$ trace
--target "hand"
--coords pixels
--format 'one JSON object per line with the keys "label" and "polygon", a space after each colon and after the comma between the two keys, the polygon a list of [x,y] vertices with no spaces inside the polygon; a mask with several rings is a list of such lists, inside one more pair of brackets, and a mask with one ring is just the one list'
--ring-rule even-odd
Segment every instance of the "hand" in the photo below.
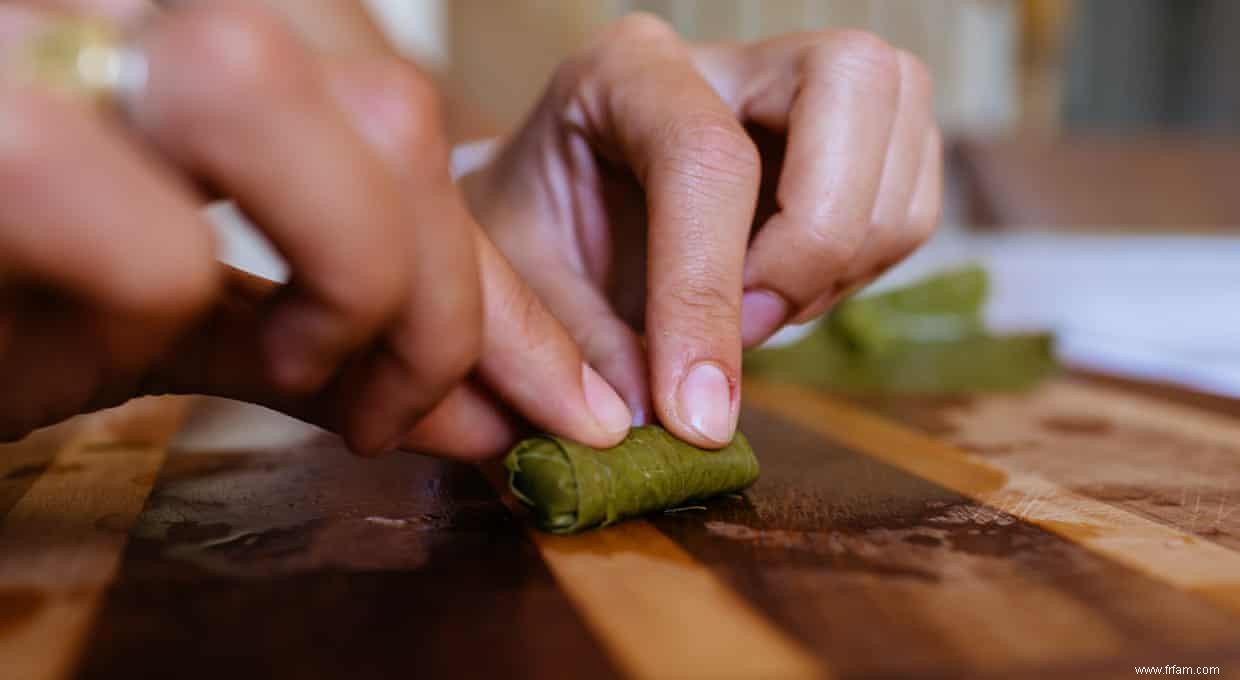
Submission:
{"label": "hand", "polygon": [[741,348],[760,344],[785,323],[807,321],[908,254],[927,238],[938,220],[941,188],[941,141],[932,117],[930,77],[917,59],[863,32],[835,31],[789,35],[753,45],[686,45],[659,19],[637,14],[616,22],[560,68],[533,114],[489,162],[464,180],[471,206],[498,246],[576,338],[589,360],[620,392],[639,419],[652,413],[683,440],[715,448],[731,440],[738,412]]}
{"label": "hand", "polygon": [[[0,83],[0,195],[0,375],[9,387],[0,403],[0,434],[10,439],[65,417],[152,392],[207,392],[266,404],[341,432],[358,452],[375,453],[413,442],[449,454],[475,454],[511,429],[500,415],[479,406],[483,389],[500,395],[524,418],[599,446],[615,444],[626,431],[630,415],[614,392],[585,365],[567,333],[522,284],[474,223],[450,180],[434,95],[429,81],[398,60],[330,61],[310,53],[283,22],[243,1],[222,1],[176,9],[146,25],[138,44],[150,71],[143,88],[125,99],[127,125],[79,102],[9,78]],[[291,283],[276,290],[228,271],[214,261],[212,238],[186,177],[237,199],[291,264]],[[8,4],[0,10],[0,45],[19,46],[51,20],[43,11]],[[483,352],[475,385],[460,384]],[[118,9],[127,3],[91,1],[87,9]],[[17,57],[0,52],[0,67]]]}

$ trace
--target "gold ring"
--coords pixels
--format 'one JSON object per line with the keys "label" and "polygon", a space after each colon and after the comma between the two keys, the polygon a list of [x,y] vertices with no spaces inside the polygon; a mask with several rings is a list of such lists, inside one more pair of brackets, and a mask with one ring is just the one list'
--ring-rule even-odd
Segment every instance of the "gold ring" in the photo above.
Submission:
{"label": "gold ring", "polygon": [[18,65],[19,71],[27,81],[67,95],[87,99],[98,103],[116,105],[142,90],[147,80],[147,63],[141,52],[133,47],[119,29],[98,19],[58,19],[46,26],[25,45],[20,54]]}

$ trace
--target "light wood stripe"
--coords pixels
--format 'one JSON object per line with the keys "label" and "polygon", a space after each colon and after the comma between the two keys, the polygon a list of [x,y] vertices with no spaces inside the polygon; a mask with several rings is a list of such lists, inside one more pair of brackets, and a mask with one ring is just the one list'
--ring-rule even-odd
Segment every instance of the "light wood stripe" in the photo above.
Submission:
{"label": "light wood stripe", "polygon": [[[1121,422],[1140,423],[1149,428],[1178,432],[1191,432],[1194,441],[1233,445],[1240,441],[1240,421],[1222,414],[1093,383],[1076,378],[1050,380],[1040,387],[1036,395],[1040,403],[1052,404],[1059,412],[1088,414]],[[1028,408],[1028,404],[1013,400],[1016,408]]]}
{"label": "light wood stripe", "polygon": [[1240,612],[1240,553],[1064,488],[1037,475],[1004,470],[979,457],[830,396],[800,387],[752,381],[745,384],[746,403],[780,415],[828,438],[1062,536],[1086,548],[1176,587],[1193,592]]}
{"label": "light wood stripe", "polygon": [[[569,536],[551,535],[530,527],[529,534],[559,584],[622,672],[629,677],[644,679],[787,678],[831,678],[829,670],[798,643],[765,618],[707,568],[647,521],[632,520],[598,531]],[[510,508],[523,515],[508,490],[502,474],[492,467],[487,474]]]}
{"label": "light wood stripe", "polygon": [[147,399],[120,409],[88,416],[73,425],[78,429],[54,458],[51,466],[27,491],[0,524],[0,608],[10,617],[23,613],[22,619],[6,621],[0,633],[0,666],[7,677],[35,680],[65,677],[70,671],[106,588],[115,576],[129,529],[140,512],[164,460],[168,442],[183,418],[187,401],[179,398]]}

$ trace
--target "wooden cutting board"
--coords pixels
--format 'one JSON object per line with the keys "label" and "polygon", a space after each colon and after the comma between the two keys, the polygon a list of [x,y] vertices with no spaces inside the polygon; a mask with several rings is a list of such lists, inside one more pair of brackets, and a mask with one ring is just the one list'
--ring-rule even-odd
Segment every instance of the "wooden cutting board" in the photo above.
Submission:
{"label": "wooden cutting board", "polygon": [[495,491],[495,477],[473,467],[405,454],[370,462],[350,457],[326,434],[292,445],[169,443],[192,405],[191,422],[208,418],[219,403],[153,399],[72,422],[0,451],[0,678],[266,677],[795,678],[808,677],[1132,677],[1135,666],[1220,667],[1223,677],[1240,673],[1240,421],[1229,405],[1190,403],[1077,376],[1052,380],[1030,394],[853,402],[785,386],[748,383],[742,425],[763,462],[763,480],[741,497],[573,537],[553,537],[530,531],[522,512]]}

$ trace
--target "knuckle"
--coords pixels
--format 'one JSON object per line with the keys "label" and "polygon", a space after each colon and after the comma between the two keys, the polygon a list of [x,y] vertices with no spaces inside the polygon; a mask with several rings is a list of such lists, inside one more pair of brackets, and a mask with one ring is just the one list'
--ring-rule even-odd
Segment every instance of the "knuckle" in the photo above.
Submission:
{"label": "knuckle", "polygon": [[612,23],[604,33],[605,39],[604,44],[612,40],[633,41],[640,41],[663,40],[676,37],[677,33],[670,24],[655,14],[647,12],[634,12],[624,16]]}
{"label": "knuckle", "polygon": [[823,271],[834,273],[845,271],[862,251],[869,229],[841,227],[837,222],[819,222],[811,225],[806,232],[808,241],[807,250],[813,254],[814,259],[820,262]]}
{"label": "knuckle", "polygon": [[348,276],[322,276],[316,283],[316,291],[330,310],[349,326],[364,329],[375,328],[393,316],[403,297],[404,291],[404,280],[396,260],[390,257],[369,258],[364,266],[347,267]]}
{"label": "knuckle", "polygon": [[168,30],[169,40],[175,41],[176,53],[194,65],[205,63],[212,65],[210,69],[197,69],[197,87],[183,88],[183,92],[194,98],[190,105],[218,115],[235,110],[237,101],[267,101],[277,92],[284,93],[304,88],[312,77],[308,57],[287,26],[265,10],[238,3],[227,3],[217,6],[208,3],[204,5],[194,5]]}
{"label": "knuckle", "polygon": [[431,80],[411,65],[392,59],[379,65],[383,75],[385,127],[394,137],[393,141],[398,147],[426,153],[429,145],[441,145],[442,136],[441,131],[443,118],[441,101],[436,88]]}
{"label": "knuckle", "polygon": [[674,28],[658,16],[645,12],[634,12],[615,20],[594,34],[578,57],[570,61],[561,72],[557,72],[556,83],[563,87],[580,83],[591,76],[598,80],[618,79],[625,80],[634,67],[634,53],[643,54],[677,43],[679,37]]}
{"label": "knuckle", "polygon": [[672,288],[667,294],[667,298],[674,307],[676,322],[686,324],[702,337],[707,338],[719,336],[718,328],[735,326],[740,319],[739,290],[734,293],[722,284],[707,277],[694,277]]}
{"label": "knuckle", "polygon": [[697,113],[680,117],[668,125],[663,137],[663,148],[667,149],[673,166],[682,172],[715,180],[730,180],[741,185],[757,182],[761,174],[761,158],[757,146],[741,128],[734,118],[720,114],[708,113]]}
{"label": "knuckle", "polygon": [[829,39],[810,48],[806,54],[805,69],[817,79],[841,79],[856,87],[862,87],[875,93],[894,97],[898,90],[900,79],[900,61],[895,49],[872,33],[856,30],[845,30],[833,34]]}

